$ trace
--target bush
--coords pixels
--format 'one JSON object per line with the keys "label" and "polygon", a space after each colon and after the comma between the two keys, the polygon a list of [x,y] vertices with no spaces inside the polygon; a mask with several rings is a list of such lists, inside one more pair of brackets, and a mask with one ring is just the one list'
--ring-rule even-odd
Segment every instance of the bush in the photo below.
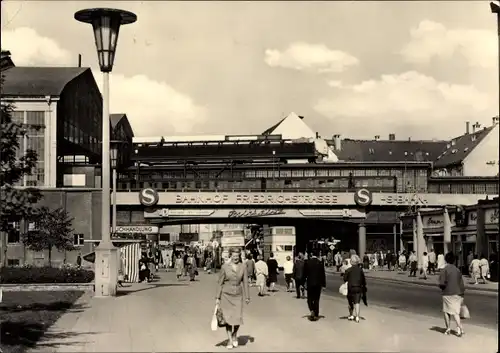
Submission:
{"label": "bush", "polygon": [[55,267],[2,267],[0,270],[0,284],[33,284],[56,283],[89,283],[93,281],[94,277],[94,272],[89,270],[73,267],[53,268]]}

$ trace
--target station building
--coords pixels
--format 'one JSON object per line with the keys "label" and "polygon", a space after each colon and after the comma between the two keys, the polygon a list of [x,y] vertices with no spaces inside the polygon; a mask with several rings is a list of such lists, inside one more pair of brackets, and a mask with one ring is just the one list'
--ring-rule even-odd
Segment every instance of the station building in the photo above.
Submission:
{"label": "station building", "polygon": [[[393,133],[386,141],[375,135],[374,140],[354,140],[335,135],[330,139],[322,137],[307,125],[304,118],[292,113],[272,127],[257,135],[186,137],[166,136],[154,138],[136,138],[125,114],[112,114],[110,121],[113,140],[122,141],[118,157],[118,191],[137,194],[141,189],[150,187],[160,191],[176,192],[233,191],[268,192],[342,192],[365,188],[375,192],[410,193],[417,195],[426,193],[498,195],[498,148],[492,150],[490,146],[498,145],[498,121],[486,129],[466,131],[464,135],[451,141],[419,141],[397,140]],[[40,159],[35,174],[24,179],[21,186],[34,186],[41,189],[44,195],[40,205],[65,208],[73,218],[75,244],[81,250],[64,254],[53,253],[53,262],[74,262],[77,252],[86,253],[92,248],[86,242],[100,239],[101,171],[101,148],[102,99],[90,68],[55,68],[16,67],[10,58],[2,56],[2,74],[5,78],[2,101],[15,105],[14,119],[26,125],[29,134],[22,142],[22,149],[31,148],[38,152]],[[145,230],[139,234],[159,233],[175,240],[182,233],[204,233],[206,238],[221,227],[214,225],[183,226],[179,225],[151,226],[144,216],[144,208],[118,207],[116,218],[119,226]],[[393,250],[395,234],[400,232],[399,212],[368,212],[363,224],[367,232],[367,252],[382,248]],[[42,263],[48,254],[34,254],[25,249],[20,240],[22,234],[31,225],[20,223],[16,225],[17,231],[3,238],[1,254],[9,264]],[[335,230],[334,237],[351,237],[358,231],[358,223]],[[325,230],[320,237],[329,237],[331,230]]]}
{"label": "station building", "polygon": [[[2,69],[1,74],[4,80],[2,88],[2,104],[9,103],[13,105],[13,120],[24,125],[28,133],[20,142],[19,156],[29,149],[34,150],[38,156],[37,166],[33,175],[27,176],[20,182],[20,187],[35,187],[41,190],[43,197],[38,205],[53,208],[63,207],[73,217],[74,243],[78,250],[66,253],[53,252],[52,259],[54,264],[65,261],[74,262],[78,253],[88,251],[84,239],[100,238],[100,212],[101,196],[101,175],[102,97],[90,68],[78,67],[16,67],[8,52],[2,52]],[[14,265],[31,264],[44,264],[49,255],[44,252],[37,253],[26,250],[21,240],[23,234],[31,225],[21,221],[13,224],[13,231],[2,237],[1,248],[2,264]],[[112,139],[127,141],[131,144],[133,132],[125,114],[113,114],[110,119]],[[123,150],[120,155],[120,160],[125,165],[129,150]]]}

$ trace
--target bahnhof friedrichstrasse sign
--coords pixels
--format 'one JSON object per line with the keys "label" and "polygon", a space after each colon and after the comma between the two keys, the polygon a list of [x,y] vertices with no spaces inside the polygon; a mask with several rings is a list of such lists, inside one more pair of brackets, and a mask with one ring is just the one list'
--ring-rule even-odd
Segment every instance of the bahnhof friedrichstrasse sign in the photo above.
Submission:
{"label": "bahnhof friedrichstrasse sign", "polygon": [[138,193],[128,192],[118,192],[116,199],[118,205],[142,205],[146,207],[162,206],[184,208],[192,208],[200,206],[226,207],[235,206],[242,208],[254,206],[265,207],[265,206],[280,207],[310,206],[341,208],[345,207],[364,208],[370,206],[386,207],[402,206],[439,207],[445,205],[472,205],[481,199],[497,195],[461,194],[439,194],[423,193],[419,194],[409,193],[373,193],[364,187],[353,192],[338,193],[324,192],[181,192],[159,192],[151,188],[145,188]]}

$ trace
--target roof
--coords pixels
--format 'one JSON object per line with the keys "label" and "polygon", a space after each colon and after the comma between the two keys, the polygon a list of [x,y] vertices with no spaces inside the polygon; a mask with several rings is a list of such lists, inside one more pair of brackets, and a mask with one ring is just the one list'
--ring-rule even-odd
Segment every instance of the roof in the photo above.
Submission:
{"label": "roof", "polygon": [[485,128],[476,132],[462,135],[453,139],[449,142],[447,144],[436,158],[435,167],[443,167],[455,165],[462,163],[463,161],[493,129],[495,125]]}
{"label": "roof", "polygon": [[66,85],[74,79],[91,68],[75,67],[12,67],[2,72],[4,79],[4,83],[2,91],[2,95],[6,96],[25,97],[56,96],[60,96]]}
{"label": "roof", "polygon": [[267,129],[261,134],[263,135],[272,135],[273,133],[278,127],[286,118],[286,117],[282,119],[279,122]]}
{"label": "roof", "polygon": [[110,114],[110,119],[111,127],[114,131],[119,125],[124,125],[124,127],[127,132],[130,136],[132,138],[134,137],[134,133],[127,116],[125,113],[118,113],[114,114]]}
{"label": "roof", "polygon": [[386,162],[415,161],[435,161],[437,157],[443,150],[446,147],[447,141],[422,141],[400,140],[363,140],[343,139],[341,142],[341,149],[336,151],[333,140],[326,140],[328,144],[341,161]]}

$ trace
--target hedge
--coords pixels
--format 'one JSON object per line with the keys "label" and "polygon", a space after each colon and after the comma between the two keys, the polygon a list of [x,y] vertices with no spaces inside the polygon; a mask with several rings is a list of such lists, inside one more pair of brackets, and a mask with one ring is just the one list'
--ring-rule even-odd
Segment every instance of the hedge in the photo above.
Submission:
{"label": "hedge", "polygon": [[86,269],[74,267],[65,267],[61,268],[51,267],[2,267],[0,270],[0,284],[31,284],[54,283],[89,283],[93,281],[94,277],[94,272]]}

